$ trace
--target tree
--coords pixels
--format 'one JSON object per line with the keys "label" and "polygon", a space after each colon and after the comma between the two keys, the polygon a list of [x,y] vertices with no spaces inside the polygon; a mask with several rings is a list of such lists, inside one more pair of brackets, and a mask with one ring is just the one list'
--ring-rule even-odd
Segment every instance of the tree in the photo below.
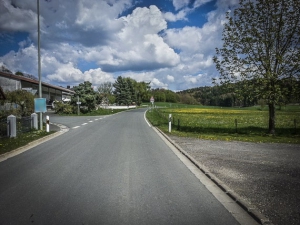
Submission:
{"label": "tree", "polygon": [[114,89],[115,88],[113,92],[116,98],[116,103],[120,105],[129,105],[131,102],[131,95],[130,88],[126,79],[119,76],[113,85]]}
{"label": "tree", "polygon": [[71,99],[71,104],[73,105],[77,105],[78,98],[79,96],[79,101],[81,102],[81,106],[86,108],[88,112],[93,111],[91,110],[95,109],[96,105],[97,94],[92,87],[92,83],[88,81],[85,81],[85,82],[78,85],[73,88],[75,92]]}
{"label": "tree", "polygon": [[21,71],[17,71],[15,74],[15,75],[24,76],[24,75]]}
{"label": "tree", "polygon": [[137,103],[139,106],[142,102],[143,101],[149,101],[150,99],[150,91],[151,87],[150,86],[150,82],[146,82],[142,81],[143,82],[137,82],[133,85],[135,85],[134,89],[135,88],[137,95]]}
{"label": "tree", "polygon": [[[10,110],[6,111],[5,112],[9,114],[15,114],[18,116],[30,116],[34,111],[34,95],[29,92],[22,90],[14,90],[16,91],[7,92],[5,93],[6,97],[6,100],[3,101],[11,104]],[[15,104],[19,106],[16,108],[15,109]]]}
{"label": "tree", "polygon": [[238,87],[232,83],[239,83],[240,88],[233,90],[237,96],[247,95],[251,98],[261,99],[265,100],[269,107],[269,134],[275,134],[275,106],[283,99],[287,100],[288,96],[299,95],[300,51],[299,53],[300,41],[300,0],[258,0],[254,1],[246,0],[240,0],[239,7],[232,12],[227,12],[227,17],[228,21],[225,25],[223,31],[223,48],[216,48],[216,56],[213,58],[217,69],[220,73],[220,83],[229,85],[227,87]]}
{"label": "tree", "polygon": [[99,100],[100,102],[99,103],[103,102],[107,102],[105,103],[108,104],[109,100],[110,99],[112,94],[113,94],[113,83],[111,82],[105,82],[101,84],[100,84],[97,90],[98,90],[99,96]]}
{"label": "tree", "polygon": [[124,78],[127,83],[129,91],[130,97],[130,103],[136,103],[137,99],[137,92],[135,88],[137,81],[131,78]]}

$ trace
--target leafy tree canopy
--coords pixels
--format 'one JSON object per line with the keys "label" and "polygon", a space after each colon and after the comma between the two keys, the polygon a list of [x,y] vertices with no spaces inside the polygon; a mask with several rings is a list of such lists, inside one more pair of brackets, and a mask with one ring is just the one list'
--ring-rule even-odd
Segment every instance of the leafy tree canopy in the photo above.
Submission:
{"label": "leafy tree canopy", "polygon": [[77,105],[78,98],[79,96],[79,102],[81,102],[81,106],[85,107],[89,113],[91,111],[96,107],[97,94],[94,90],[92,86],[92,83],[88,81],[83,82],[85,83],[81,83],[77,86],[74,86],[73,89],[75,91],[75,95],[73,97],[72,95],[71,104],[73,105]]}
{"label": "leafy tree canopy", "polygon": [[269,107],[269,133],[275,134],[275,105],[282,101],[288,101],[290,96],[295,95],[299,95],[300,62],[300,0],[240,0],[239,7],[232,12],[227,13],[227,22],[224,27],[223,34],[223,48],[216,48],[216,56],[213,58],[217,69],[220,73],[219,83],[227,85],[229,89],[237,86],[232,86],[233,83],[240,83],[239,88],[235,88],[231,91],[240,96],[246,94],[251,98],[256,98],[265,100]]}

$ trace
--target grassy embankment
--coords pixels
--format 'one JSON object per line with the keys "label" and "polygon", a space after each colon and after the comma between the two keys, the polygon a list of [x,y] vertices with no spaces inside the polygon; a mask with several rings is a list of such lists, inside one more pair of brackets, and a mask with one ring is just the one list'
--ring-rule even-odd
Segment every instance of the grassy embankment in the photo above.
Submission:
{"label": "grassy embankment", "polygon": [[156,104],[157,108],[148,111],[147,116],[148,120],[164,132],[168,133],[168,118],[169,114],[172,114],[172,134],[180,136],[201,138],[202,139],[236,141],[258,142],[281,143],[289,143],[300,144],[300,106],[288,106],[276,111],[276,135],[268,135],[268,107],[261,108],[260,106],[245,108],[231,108],[211,107],[195,106],[175,104]]}

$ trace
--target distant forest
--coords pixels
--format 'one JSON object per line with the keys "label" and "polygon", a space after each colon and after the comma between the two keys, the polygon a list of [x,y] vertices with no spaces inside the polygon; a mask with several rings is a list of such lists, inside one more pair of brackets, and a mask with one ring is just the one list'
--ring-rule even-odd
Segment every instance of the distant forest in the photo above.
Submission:
{"label": "distant forest", "polygon": [[[240,84],[240,83],[232,84],[230,89],[224,85],[220,85],[200,87],[190,89],[177,92],[180,97],[181,103],[192,104],[199,104],[209,106],[235,107],[247,107],[257,105],[265,105],[266,101],[263,99],[258,99],[247,93],[240,95],[231,90],[237,90]],[[294,96],[290,95],[285,99],[281,99],[278,103],[278,105],[283,106],[289,103],[299,103],[300,96]],[[192,97],[195,102],[193,103],[190,101],[185,103],[185,99],[187,99],[187,96]],[[285,85],[287,90],[290,88],[289,85]],[[300,82],[297,86],[300,87]]]}

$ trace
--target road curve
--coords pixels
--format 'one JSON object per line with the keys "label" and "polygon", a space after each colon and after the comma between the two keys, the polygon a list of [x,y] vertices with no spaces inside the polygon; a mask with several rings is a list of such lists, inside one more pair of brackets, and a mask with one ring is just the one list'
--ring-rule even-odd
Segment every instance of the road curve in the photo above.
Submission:
{"label": "road curve", "polygon": [[62,135],[0,163],[0,224],[144,224],[215,224],[230,225],[239,224],[234,218],[177,157],[170,148],[144,120],[144,109],[136,109],[110,116],[100,117],[53,117],[51,121],[66,124],[71,129]]}

